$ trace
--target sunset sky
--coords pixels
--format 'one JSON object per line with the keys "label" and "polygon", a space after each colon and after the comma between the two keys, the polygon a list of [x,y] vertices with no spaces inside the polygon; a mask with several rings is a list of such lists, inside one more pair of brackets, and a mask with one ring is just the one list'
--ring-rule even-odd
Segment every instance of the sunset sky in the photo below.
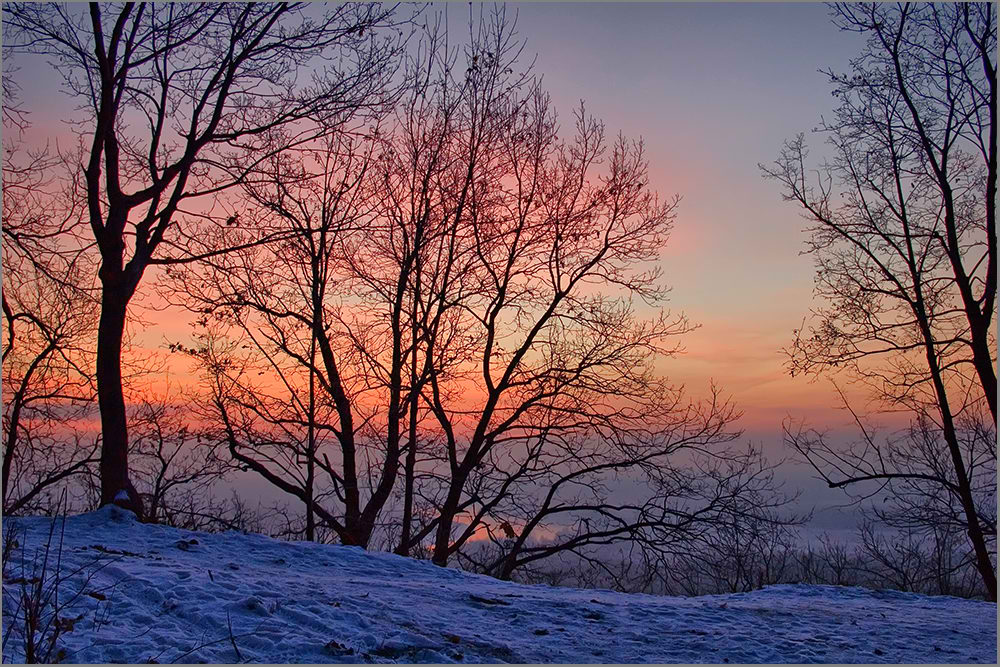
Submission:
{"label": "sunset sky", "polygon": [[[702,327],[685,338],[686,355],[663,363],[663,372],[701,396],[714,379],[746,413],[742,424],[749,438],[774,455],[786,454],[781,442],[781,422],[788,415],[837,428],[845,422],[828,382],[787,377],[782,352],[811,306],[812,259],[801,254],[804,222],[793,205],[782,202],[778,185],[761,179],[757,164],[775,159],[783,140],[810,129],[835,105],[823,67],[843,71],[861,46],[858,36],[838,31],[830,22],[827,8],[820,4],[598,4],[514,3],[528,60],[537,53],[536,67],[564,122],[581,99],[610,132],[644,138],[654,185],[663,196],[682,195],[673,239],[662,263],[666,279],[673,289],[670,306]],[[62,119],[70,117],[74,103],[61,93],[59,75],[38,59],[18,64],[23,103],[33,111],[32,143],[70,136]],[[146,314],[153,324],[139,333],[139,344],[157,350],[186,331],[186,313]],[[457,29],[466,23],[468,6],[458,2],[447,7],[449,23]],[[834,493],[813,489],[808,494],[820,503],[842,499]],[[807,470],[789,472],[800,484],[810,478]],[[817,155],[821,138],[811,138]]]}
{"label": "sunset sky", "polygon": [[[830,84],[821,69],[845,70],[864,42],[856,35],[839,31],[830,21],[827,6],[816,3],[788,4],[655,3],[603,4],[517,3],[519,25],[557,108],[565,115],[583,98],[590,113],[604,120],[609,131],[643,136],[650,159],[653,183],[661,193],[682,195],[674,236],[662,263],[666,279],[673,289],[670,307],[684,312],[702,327],[685,338],[686,355],[662,364],[667,375],[699,394],[713,378],[741,406],[746,436],[774,456],[789,455],[781,440],[781,423],[788,415],[839,430],[848,423],[829,382],[787,376],[782,353],[812,305],[813,259],[802,255],[805,222],[793,204],[782,202],[778,186],[761,178],[757,164],[774,160],[784,139],[810,130],[835,107]],[[786,468],[795,485],[803,487],[804,500],[822,505],[842,502],[843,495],[826,489],[803,467]],[[822,138],[813,136],[814,156],[820,153]]]}
{"label": "sunset sky", "polygon": [[[609,130],[644,137],[656,186],[661,193],[682,195],[674,237],[662,265],[673,290],[671,305],[702,326],[686,338],[687,354],[663,367],[696,391],[713,378],[735,397],[746,413],[744,426],[763,437],[775,432],[786,414],[808,416],[812,419],[843,419],[829,409],[833,401],[829,386],[786,376],[781,352],[811,306],[813,260],[802,255],[804,222],[793,205],[782,202],[777,185],[762,179],[756,164],[774,160],[783,140],[814,127],[835,102],[821,68],[845,69],[862,44],[856,35],[840,32],[830,23],[826,7],[818,4],[680,4],[574,5],[519,3],[519,23],[558,108],[566,111],[584,98],[589,111],[605,121]],[[819,153],[821,139],[813,137],[814,155]]]}

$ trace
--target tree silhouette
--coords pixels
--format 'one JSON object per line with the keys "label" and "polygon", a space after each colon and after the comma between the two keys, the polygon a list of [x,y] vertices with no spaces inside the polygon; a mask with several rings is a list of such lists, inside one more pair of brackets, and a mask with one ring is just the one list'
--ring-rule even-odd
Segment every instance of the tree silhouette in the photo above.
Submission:
{"label": "tree silhouette", "polygon": [[[978,490],[995,484],[995,467],[982,464],[995,456],[996,397],[995,353],[997,140],[996,113],[996,6],[971,3],[959,5],[835,5],[836,25],[868,36],[868,43],[848,74],[828,73],[840,103],[831,120],[821,123],[833,155],[812,180],[807,173],[804,137],[787,142],[776,164],[761,169],[785,188],[785,198],[801,205],[813,225],[808,248],[817,263],[816,293],[823,301],[807,331],[799,331],[790,352],[792,373],[842,368],[863,382],[889,407],[910,410],[917,426],[904,443],[881,443],[863,429],[863,442],[847,450],[831,446],[820,434],[792,426],[787,431],[789,439],[834,488],[874,481],[894,497],[923,495],[939,511],[959,506],[975,562],[992,598],[996,599],[995,552],[995,500],[985,500]],[[934,525],[929,505],[926,526]]]}
{"label": "tree silhouette", "polygon": [[[113,8],[93,2],[86,11],[76,7],[12,3],[4,6],[5,39],[14,49],[52,57],[62,73],[68,92],[80,100],[86,116],[78,126],[86,145],[79,169],[83,178],[88,222],[100,254],[101,306],[97,345],[96,378],[102,424],[101,503],[119,500],[141,514],[141,503],[128,475],[128,440],[121,368],[122,341],[128,306],[148,266],[193,261],[228,250],[199,244],[202,224],[221,224],[232,212],[219,214],[217,195],[242,181],[254,166],[282,149],[325,131],[345,116],[383,102],[381,94],[394,61],[395,45],[372,34],[391,14],[377,5],[341,5],[318,15],[303,3],[259,5],[150,5],[127,3]],[[299,77],[308,67],[312,77]]]}
{"label": "tree silhouette", "polygon": [[[360,477],[371,471],[371,460],[362,466],[365,450],[359,451],[358,430],[371,420],[359,395],[365,389],[347,339],[342,334],[333,300],[346,294],[339,238],[363,226],[369,217],[361,183],[368,173],[374,144],[368,139],[340,133],[323,138],[318,145],[273,156],[243,188],[249,204],[244,216],[258,217],[253,226],[273,231],[276,236],[292,232],[283,242],[257,245],[210,258],[196,266],[170,269],[170,284],[185,306],[197,313],[206,331],[201,347],[184,350],[196,357],[206,372],[210,391],[205,418],[219,426],[218,438],[237,463],[252,470],[305,504],[309,540],[315,536],[312,515],[317,514],[347,544],[367,546],[377,517],[394,485],[398,455],[383,456],[378,466],[382,480],[371,497],[363,498]],[[219,245],[237,245],[244,232],[235,226],[220,230]],[[321,497],[333,495],[343,506],[343,512],[324,505]],[[326,475],[333,489],[321,493],[317,475]],[[331,461],[327,446],[333,441],[339,450]]]}
{"label": "tree silhouette", "polygon": [[96,324],[93,295],[86,287],[93,274],[75,234],[80,205],[72,189],[63,187],[51,174],[59,167],[60,159],[43,150],[27,150],[20,134],[29,127],[30,115],[17,104],[17,87],[12,77],[4,75],[4,107],[2,264],[3,270],[3,459],[2,464],[3,512],[7,515],[30,511],[46,511],[54,505],[52,497],[70,481],[87,475],[96,460],[98,438],[74,426],[88,417],[94,399],[92,334]]}
{"label": "tree silhouette", "polygon": [[[670,234],[677,199],[662,201],[649,185],[642,142],[607,138],[602,124],[578,109],[568,137],[561,133],[548,97],[519,60],[523,47],[504,8],[471,13],[469,41],[449,50],[443,27],[432,25],[407,62],[407,90],[378,123],[343,131],[263,161],[242,186],[251,226],[283,241],[242,248],[184,268],[170,267],[171,286],[205,329],[200,345],[183,349],[201,362],[208,390],[202,413],[233,460],[304,504],[306,537],[316,537],[313,519],[348,544],[390,546],[403,555],[431,548],[439,565],[456,556],[500,577],[566,551],[583,554],[600,545],[631,541],[647,549],[765,509],[774,487],[757,451],[734,450],[736,410],[717,393],[707,402],[692,401],[653,370],[655,359],[675,353],[677,337],[691,329],[685,318],[657,310],[667,292],[654,265]],[[244,243],[240,228],[230,225],[205,242],[229,248]],[[503,550],[489,563],[475,554],[480,537],[497,536]],[[617,502],[621,483],[641,491],[636,502]],[[655,307],[647,318],[637,314],[637,299]]]}

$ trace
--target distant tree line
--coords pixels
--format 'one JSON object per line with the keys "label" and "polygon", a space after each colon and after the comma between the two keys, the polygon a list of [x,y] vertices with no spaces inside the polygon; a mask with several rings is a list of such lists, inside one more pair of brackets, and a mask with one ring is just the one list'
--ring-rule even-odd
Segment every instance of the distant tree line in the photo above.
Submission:
{"label": "distant tree line", "polygon": [[521,582],[669,595],[689,596],[746,592],[777,584],[803,584],[841,586],[860,586],[876,590],[888,589],[914,593],[988,599],[989,593],[974,563],[968,557],[967,536],[946,528],[936,531],[929,539],[923,531],[888,531],[870,521],[857,530],[858,534],[837,538],[825,533],[808,540],[795,530],[781,530],[747,535],[744,540],[720,541],[696,552],[676,554],[658,565],[634,558],[626,551],[609,551],[583,559],[574,554],[543,563],[539,567],[519,572],[516,579]]}

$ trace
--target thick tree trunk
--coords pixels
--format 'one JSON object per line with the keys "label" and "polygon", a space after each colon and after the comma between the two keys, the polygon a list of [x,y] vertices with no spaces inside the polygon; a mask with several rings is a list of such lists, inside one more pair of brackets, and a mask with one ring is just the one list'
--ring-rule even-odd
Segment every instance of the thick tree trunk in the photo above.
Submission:
{"label": "thick tree trunk", "polygon": [[316,537],[315,533],[316,529],[314,505],[314,472],[315,464],[311,448],[307,466],[306,511],[305,540],[314,542]]}
{"label": "thick tree trunk", "polygon": [[314,493],[315,465],[314,450],[310,445],[307,457],[307,472],[305,494],[305,515],[306,520],[305,529],[305,539],[308,541],[315,541],[316,537],[315,506]]}
{"label": "thick tree trunk", "polygon": [[121,370],[122,346],[127,306],[131,293],[123,286],[106,281],[102,291],[102,303],[98,334],[96,374],[102,429],[102,446],[100,464],[101,490],[100,505],[117,504],[133,511],[141,519],[143,515],[141,499],[129,479],[127,422]]}
{"label": "thick tree trunk", "polygon": [[436,533],[434,550],[432,558],[433,563],[443,567],[447,565],[451,543],[452,528],[458,509],[467,474],[460,468],[453,473],[452,481],[446,501],[440,511],[439,521]]}

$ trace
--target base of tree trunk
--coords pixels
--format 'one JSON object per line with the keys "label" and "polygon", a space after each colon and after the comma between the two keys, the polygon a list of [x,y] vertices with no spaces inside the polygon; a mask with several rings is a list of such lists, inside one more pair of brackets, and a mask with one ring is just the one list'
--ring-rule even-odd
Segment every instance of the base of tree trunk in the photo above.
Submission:
{"label": "base of tree trunk", "polygon": [[113,504],[127,510],[133,512],[140,521],[144,521],[145,519],[141,497],[136,490],[133,485],[129,482],[125,488],[120,490],[113,498],[110,503],[106,502],[102,505]]}

